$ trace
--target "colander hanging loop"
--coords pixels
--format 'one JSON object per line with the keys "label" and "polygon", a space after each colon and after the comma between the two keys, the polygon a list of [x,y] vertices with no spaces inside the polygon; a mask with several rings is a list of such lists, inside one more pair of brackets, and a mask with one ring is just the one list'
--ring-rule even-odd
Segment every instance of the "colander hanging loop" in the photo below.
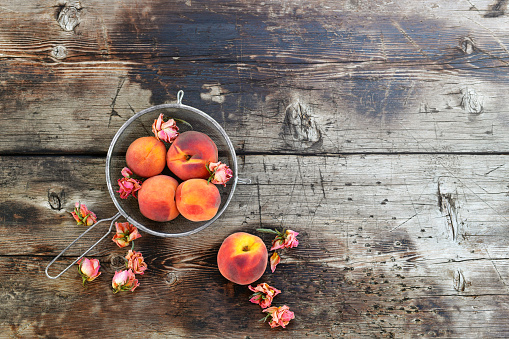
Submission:
{"label": "colander hanging loop", "polygon": [[[45,270],[46,276],[51,279],[57,279],[70,268],[74,265],[80,260],[97,245],[109,235],[113,227],[114,223],[122,214],[118,213],[116,215],[110,218],[98,220],[95,224],[91,226],[79,236],[72,242],[51,261],[47,266]],[[101,238],[82,254],[72,263],[68,266],[56,276],[51,276],[48,271],[50,266],[59,258],[82,237],[94,228],[99,224],[105,221],[111,221],[110,226],[108,230]]]}
{"label": "colander hanging loop", "polygon": [[182,104],[182,100],[184,95],[184,91],[183,90],[179,90],[177,93],[177,104],[180,105]]}

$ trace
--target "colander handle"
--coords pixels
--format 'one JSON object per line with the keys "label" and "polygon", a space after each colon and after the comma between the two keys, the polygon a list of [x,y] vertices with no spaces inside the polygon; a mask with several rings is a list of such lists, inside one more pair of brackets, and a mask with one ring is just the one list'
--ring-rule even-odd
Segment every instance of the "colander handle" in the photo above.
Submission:
{"label": "colander handle", "polygon": [[[95,224],[91,226],[73,241],[50,262],[45,269],[45,273],[48,278],[52,279],[56,279],[58,278],[81,259],[97,245],[108,236],[111,231],[113,227],[114,222],[119,218],[121,214],[117,213],[116,215],[110,218],[98,220]],[[48,272],[50,266],[59,258],[82,237],[95,227],[102,222],[107,221],[111,221],[110,227],[107,232],[94,244],[76,259],[73,263],[68,266],[56,276],[51,276]]]}

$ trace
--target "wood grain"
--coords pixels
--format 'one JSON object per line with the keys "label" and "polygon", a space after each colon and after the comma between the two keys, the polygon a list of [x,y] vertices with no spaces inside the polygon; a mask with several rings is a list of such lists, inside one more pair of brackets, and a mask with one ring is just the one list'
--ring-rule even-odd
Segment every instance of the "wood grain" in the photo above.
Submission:
{"label": "wood grain", "polygon": [[[507,185],[501,178],[508,176],[505,156],[413,155],[355,155],[344,157],[289,156],[247,156],[239,159],[241,172],[249,174],[254,184],[239,186],[228,210],[213,226],[193,236],[177,239],[163,239],[144,234],[135,246],[146,256],[150,269],[140,280],[142,285],[134,294],[121,297],[109,292],[109,281],[124,251],[106,239],[93,254],[104,264],[104,274],[86,289],[82,289],[78,275],[72,270],[57,282],[45,279],[43,271],[50,259],[83,230],[67,213],[78,199],[88,204],[101,217],[111,216],[115,211],[104,184],[103,158],[93,157],[2,157],[3,201],[0,231],[3,280],[2,295],[9,311],[2,314],[4,330],[17,331],[22,329],[25,336],[45,334],[80,335],[79,319],[92,319],[98,326],[86,326],[87,334],[100,335],[108,325],[104,321],[121,308],[136,312],[135,320],[149,325],[146,332],[185,337],[214,334],[235,336],[269,335],[269,326],[256,322],[261,317],[254,305],[249,306],[247,288],[230,284],[218,273],[215,256],[222,240],[235,231],[255,232],[258,227],[292,228],[300,232],[300,247],[282,253],[283,260],[274,274],[267,272],[262,279],[284,290],[279,302],[288,304],[297,313],[297,320],[289,327],[293,332],[276,332],[283,337],[302,335],[366,337],[373,335],[391,337],[437,336],[460,337],[467,333],[479,337],[508,335],[504,322],[499,321],[507,298],[508,264],[507,249]],[[70,262],[70,257],[58,261],[55,271]],[[59,172],[48,171],[47,165],[58,166]],[[84,245],[71,251],[68,255],[77,255]],[[34,314],[34,304],[41,308],[41,313]],[[272,237],[261,235],[268,245]],[[51,313],[60,315],[56,317],[45,316]],[[43,320],[44,327],[36,327]]]}
{"label": "wood grain", "polygon": [[[82,1],[68,0],[0,1],[0,304],[0,338],[82,338],[114,336],[137,338],[303,338],[307,337],[358,338],[509,338],[507,320],[509,269],[508,241],[508,106],[509,26],[506,0],[468,0],[459,2],[362,0],[258,1],[158,0]],[[184,103],[206,111],[224,127],[236,148],[240,175],[253,183],[238,186],[229,208],[214,225],[193,236],[167,240],[144,234],[135,244],[148,261],[149,269],[140,279],[141,286],[133,293],[113,294],[110,287],[114,272],[121,269],[125,252],[107,238],[90,254],[101,260],[102,275],[84,289],[74,268],[57,280],[48,280],[43,273],[48,262],[85,229],[74,223],[69,213],[77,200],[87,204],[101,219],[117,213],[108,193],[104,173],[106,152],[116,131],[135,113],[154,104],[174,102],[177,90],[185,90]],[[216,254],[224,237],[236,231],[254,232],[259,227],[291,228],[299,232],[300,247],[285,252],[275,274],[267,270],[262,280],[284,291],[274,299],[276,305],[288,304],[297,316],[284,331],[257,321],[264,316],[257,305],[249,303],[250,290],[226,281],[216,269]],[[54,265],[53,272],[63,268],[106,231],[105,225],[92,232]],[[261,235],[268,245],[272,237]]]}
{"label": "wood grain", "polygon": [[[5,153],[84,153],[105,152],[116,130],[135,112],[157,103],[174,101],[177,90],[185,89],[184,102],[207,112],[222,124],[240,152],[302,153],[317,154],[415,152],[505,153],[509,145],[507,134],[507,106],[504,99],[508,80],[509,30],[506,17],[490,15],[491,1],[478,1],[474,6],[467,1],[453,5],[419,2],[404,6],[379,2],[347,1],[341,2],[319,1],[287,3],[268,2],[262,3],[243,1],[238,3],[197,1],[169,3],[125,1],[111,5],[93,1],[76,9],[72,2],[57,8],[50,1],[40,1],[29,5],[4,7],[5,18],[0,25],[0,85],[3,133],[0,139],[0,149]],[[62,27],[55,18],[66,8],[79,17],[79,23],[71,30]],[[27,138],[19,130],[20,126],[33,138]]]}

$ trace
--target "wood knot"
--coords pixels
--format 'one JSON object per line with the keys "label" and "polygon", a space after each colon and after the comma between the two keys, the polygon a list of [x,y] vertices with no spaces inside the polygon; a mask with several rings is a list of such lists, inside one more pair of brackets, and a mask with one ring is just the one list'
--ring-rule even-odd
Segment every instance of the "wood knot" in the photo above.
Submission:
{"label": "wood knot", "polygon": [[80,12],[82,8],[80,3],[78,1],[72,5],[67,5],[67,4],[60,8],[59,13],[58,11],[57,21],[63,30],[67,31],[73,31],[76,26],[80,24]]}
{"label": "wood knot", "polygon": [[462,96],[460,105],[462,109],[469,111],[470,113],[479,114],[484,111],[484,97],[476,92],[476,91],[470,88],[465,88],[460,90]]}
{"label": "wood knot", "polygon": [[111,268],[115,270],[115,271],[120,270],[124,270],[126,267],[126,262],[125,258],[119,255],[115,255],[110,258],[110,262]]}
{"label": "wood knot", "polygon": [[58,46],[54,46],[51,52],[51,55],[55,58],[60,60],[66,58],[67,56],[67,51],[66,47],[61,45],[56,45]]}
{"label": "wood knot", "polygon": [[491,5],[484,15],[485,18],[496,18],[504,15],[508,4],[507,5],[507,0],[498,0],[493,2],[495,3]]}
{"label": "wood knot", "polygon": [[165,280],[165,282],[169,285],[173,285],[177,283],[178,279],[177,274],[174,272],[170,272],[166,275]]}
{"label": "wood knot", "polygon": [[48,202],[49,204],[51,209],[60,211],[61,210],[64,203],[65,197],[65,193],[63,190],[58,193],[54,192],[55,191],[48,190]]}
{"label": "wood knot", "polygon": [[301,148],[305,147],[308,148],[320,146],[322,142],[322,134],[318,126],[312,116],[312,112],[310,107],[298,101],[296,101],[287,106],[285,110],[285,117],[282,129],[281,135],[287,145]]}
{"label": "wood knot", "polygon": [[473,39],[469,37],[465,37],[460,40],[460,49],[466,54],[472,54],[475,50],[476,48]]}

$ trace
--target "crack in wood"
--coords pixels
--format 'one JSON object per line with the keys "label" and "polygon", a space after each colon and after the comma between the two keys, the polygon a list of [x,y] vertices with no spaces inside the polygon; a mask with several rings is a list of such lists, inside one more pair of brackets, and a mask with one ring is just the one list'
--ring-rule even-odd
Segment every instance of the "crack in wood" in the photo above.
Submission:
{"label": "crack in wood", "polygon": [[453,194],[447,193],[442,193],[440,187],[440,183],[438,183],[438,201],[440,212],[445,213],[445,215],[451,236],[452,240],[456,243],[459,230],[459,224],[456,209],[457,211],[455,200],[452,195]]}
{"label": "crack in wood", "polygon": [[[125,77],[121,77],[117,86],[116,92],[112,100],[111,105],[110,103],[111,110],[108,122],[108,127],[110,126],[111,120],[113,116],[121,117],[119,113],[115,110],[116,101],[118,97],[119,93],[123,86],[126,80],[126,78]],[[130,105],[129,105],[132,111],[133,110],[134,111]]]}
{"label": "crack in wood", "polygon": [[459,269],[454,272],[453,281],[453,286],[456,291],[461,292],[465,291],[466,283],[465,278],[462,271]]}

